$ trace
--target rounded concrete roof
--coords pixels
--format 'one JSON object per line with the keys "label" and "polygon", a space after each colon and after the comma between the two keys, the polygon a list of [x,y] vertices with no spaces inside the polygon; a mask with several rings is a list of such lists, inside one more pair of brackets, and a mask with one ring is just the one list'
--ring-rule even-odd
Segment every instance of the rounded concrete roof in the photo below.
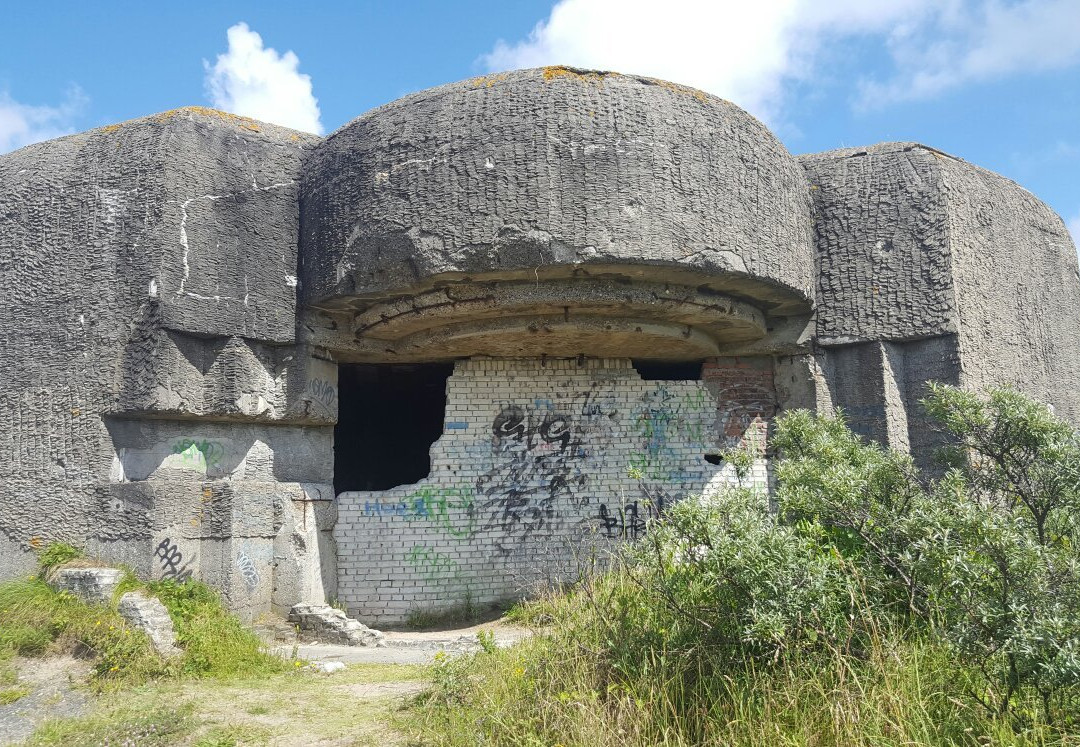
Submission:
{"label": "rounded concrete roof", "polygon": [[325,139],[306,165],[302,201],[302,247],[306,296],[311,300],[351,295],[374,296],[410,287],[439,274],[533,270],[551,265],[652,264],[687,269],[701,275],[739,275],[781,286],[802,299],[811,296],[813,264],[808,187],[802,168],[765,126],[734,104],[693,89],[653,79],[556,67],[486,76],[422,91],[366,113]]}
{"label": "rounded concrete roof", "polygon": [[[719,342],[764,335],[763,319],[744,322],[755,314],[770,316],[806,313],[812,304],[814,276],[809,190],[804,170],[764,125],[731,103],[690,88],[654,79],[556,67],[485,76],[412,94],[361,116],[323,140],[305,163],[301,194],[300,282],[303,301],[320,308],[347,308],[377,319],[402,317],[401,301],[424,296],[424,309],[441,308],[410,325],[408,334],[461,322],[455,298],[444,298],[446,289],[470,284],[469,297],[488,294],[488,316],[524,316],[571,315],[585,296],[590,315],[634,321],[655,319],[641,293],[621,311],[618,300],[597,301],[589,282],[682,289],[718,296],[718,308],[742,303],[739,320],[726,313],[709,336]],[[356,335],[396,339],[392,325],[360,323]],[[472,353],[523,354],[535,351],[532,345],[477,347]],[[531,286],[544,299],[529,301],[517,290],[501,293],[515,284]],[[662,318],[685,325],[689,306]],[[490,338],[494,330],[469,330],[467,339]],[[579,349],[581,342],[547,348],[552,353]]]}

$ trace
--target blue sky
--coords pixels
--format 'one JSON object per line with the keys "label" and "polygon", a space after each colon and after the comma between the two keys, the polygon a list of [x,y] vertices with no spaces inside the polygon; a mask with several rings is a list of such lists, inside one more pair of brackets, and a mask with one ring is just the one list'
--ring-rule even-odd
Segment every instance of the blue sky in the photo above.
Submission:
{"label": "blue sky", "polygon": [[546,64],[567,64],[659,76],[725,96],[763,119],[795,154],[890,140],[918,140],[1009,176],[1051,204],[1080,238],[1080,0],[662,0],[592,0],[472,2],[231,3],[61,2],[5,2],[0,38],[0,152],[38,140],[190,104],[211,105],[302,129],[330,132],[363,112],[412,91],[489,71]]}

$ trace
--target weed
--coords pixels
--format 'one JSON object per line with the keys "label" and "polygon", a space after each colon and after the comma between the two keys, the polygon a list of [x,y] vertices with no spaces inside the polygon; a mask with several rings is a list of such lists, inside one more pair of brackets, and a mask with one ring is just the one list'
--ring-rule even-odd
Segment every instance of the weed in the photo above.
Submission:
{"label": "weed", "polygon": [[290,663],[268,652],[260,639],[224,608],[219,593],[200,582],[190,581],[178,585],[173,579],[149,583],[147,588],[159,598],[168,610],[176,628],[178,641],[184,648],[182,671],[187,674],[224,678],[268,674],[286,671]]}
{"label": "weed", "polygon": [[93,658],[96,677],[100,685],[110,680],[139,680],[167,673],[169,666],[156,655],[148,639],[142,632],[131,628],[113,608],[87,604],[70,594],[56,590],[39,578],[0,583],[0,649],[27,656],[69,652]]}
{"label": "weed", "polygon": [[48,545],[41,551],[38,558],[41,571],[43,577],[47,575],[50,571],[58,566],[76,559],[82,558],[84,554],[82,550],[66,543],[55,542]]}
{"label": "weed", "polygon": [[111,709],[83,718],[50,721],[40,726],[33,736],[26,744],[30,747],[96,747],[100,745],[138,745],[142,747],[166,747],[174,745],[194,728],[195,723],[190,706],[171,707],[159,706],[149,710],[137,709],[133,707]]}
{"label": "weed", "polygon": [[470,594],[466,594],[462,601],[452,606],[431,610],[414,609],[407,616],[406,627],[413,630],[446,629],[471,625],[492,620],[497,617],[505,609],[505,605],[495,603],[491,604],[477,604]]}
{"label": "weed", "polygon": [[0,688],[0,706],[7,705],[16,702],[30,693],[29,689],[23,686],[10,687]]}

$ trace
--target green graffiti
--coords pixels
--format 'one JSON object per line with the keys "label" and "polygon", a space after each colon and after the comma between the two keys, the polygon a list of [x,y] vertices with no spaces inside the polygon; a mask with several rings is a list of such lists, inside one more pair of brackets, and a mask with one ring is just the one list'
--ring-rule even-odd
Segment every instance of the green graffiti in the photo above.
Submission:
{"label": "green graffiti", "polygon": [[474,494],[471,488],[434,487],[423,487],[408,496],[406,502],[411,506],[416,517],[422,517],[431,520],[454,537],[461,538],[472,536],[475,528]]}
{"label": "green graffiti", "polygon": [[189,466],[206,469],[219,467],[225,455],[225,448],[220,442],[204,440],[183,439],[174,443],[172,447],[172,453],[179,456],[182,462]]}
{"label": "green graffiti", "polygon": [[424,545],[414,545],[406,556],[406,561],[416,572],[427,580],[456,579],[460,577],[461,570],[458,564],[453,558],[446,554]]}

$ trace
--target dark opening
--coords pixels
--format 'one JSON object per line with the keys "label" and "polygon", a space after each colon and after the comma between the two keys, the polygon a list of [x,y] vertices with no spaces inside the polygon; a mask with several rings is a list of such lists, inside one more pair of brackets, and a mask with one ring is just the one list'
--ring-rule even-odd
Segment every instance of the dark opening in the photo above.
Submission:
{"label": "dark opening", "polygon": [[335,432],[334,485],[336,493],[353,490],[383,490],[416,482],[431,473],[429,449],[442,433],[446,403],[446,383],[453,369],[453,364],[340,364],[339,369],[339,416]]}
{"label": "dark opening", "polygon": [[632,364],[643,380],[677,381],[692,380],[700,380],[702,361],[670,361],[633,359]]}

